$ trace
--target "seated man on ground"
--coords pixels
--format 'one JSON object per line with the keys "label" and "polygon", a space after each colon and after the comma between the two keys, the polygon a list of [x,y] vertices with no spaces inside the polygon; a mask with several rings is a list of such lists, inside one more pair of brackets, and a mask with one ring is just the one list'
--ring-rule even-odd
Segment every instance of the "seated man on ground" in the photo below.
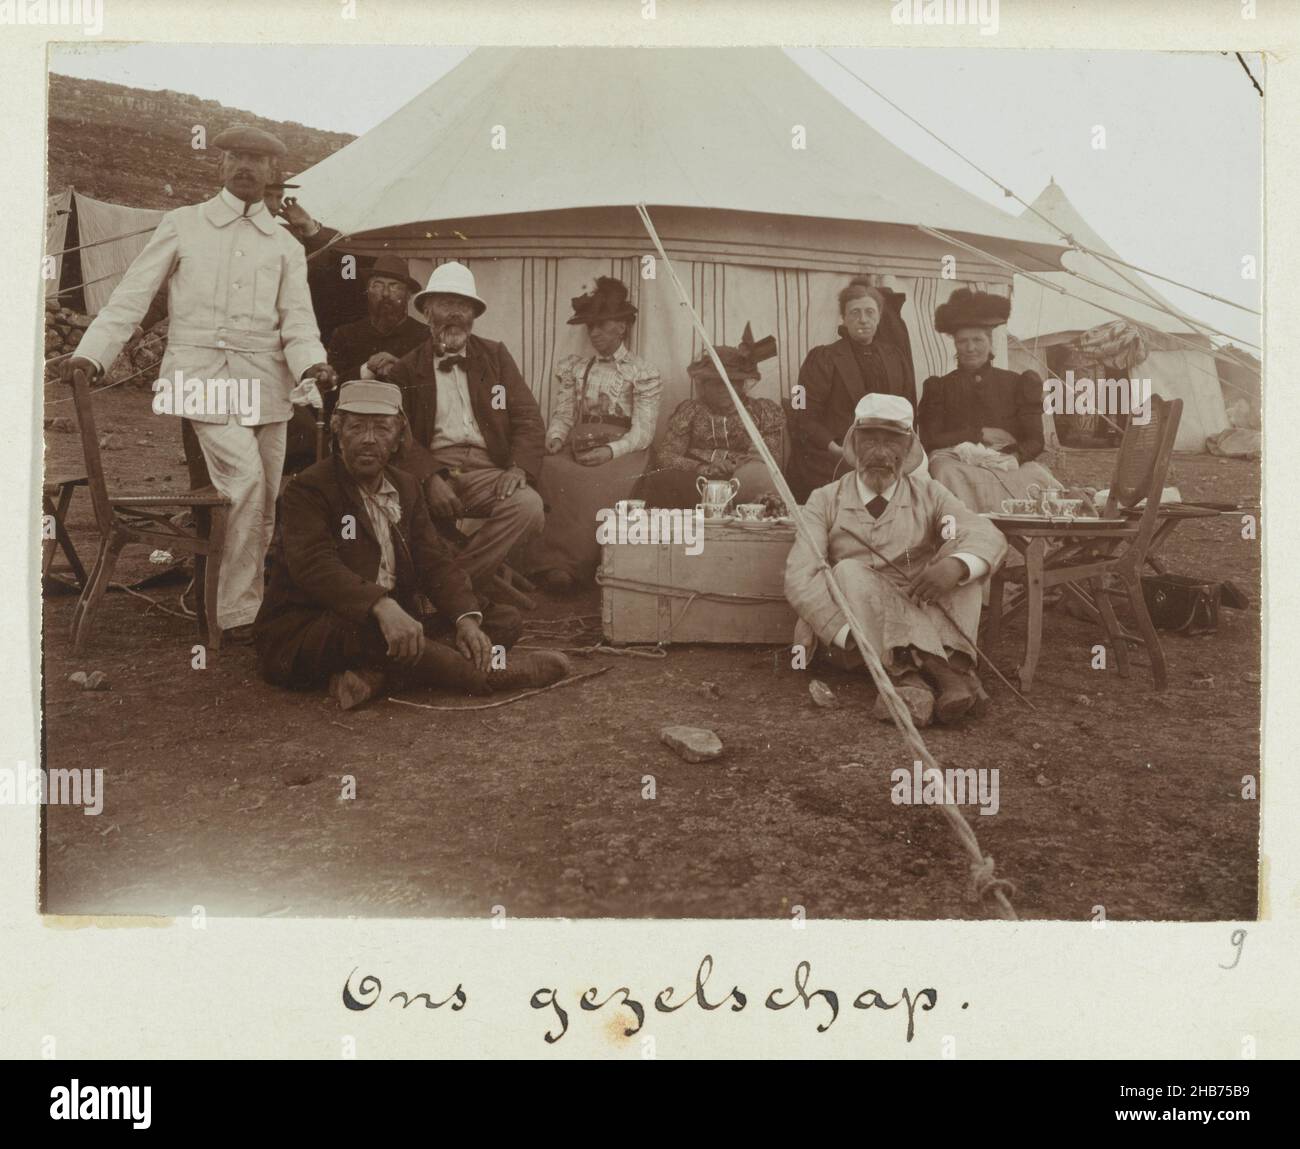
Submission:
{"label": "seated man on ground", "polygon": [[[331,426],[340,450],[292,478],[282,496],[283,539],[254,631],[260,670],[267,682],[288,687],[311,687],[329,682],[331,695],[347,710],[368,700],[383,687],[385,678],[411,685],[459,688],[474,694],[547,685],[566,676],[569,661],[559,652],[538,651],[501,656],[520,636],[521,618],[511,607],[481,606],[463,569],[435,530],[415,480],[390,465],[404,434],[400,389],[389,382],[351,381],[342,386]],[[438,614],[428,620],[421,609],[421,596],[433,604]]]}
{"label": "seated man on ground", "polygon": [[[798,537],[786,562],[785,594],[800,617],[794,641],[811,649],[819,639],[841,666],[862,665],[845,613],[837,606],[826,583],[825,561],[917,725],[927,725],[933,715],[945,723],[957,720],[985,699],[975,672],[976,652],[971,640],[978,629],[982,582],[1004,558],[1008,546],[1002,534],[919,468],[908,474],[904,465],[914,439],[912,406],[901,396],[869,394],[860,399],[842,448],[853,469],[836,481],[812,491],[803,512],[816,549]],[[889,717],[881,700],[877,702],[876,717]]]}
{"label": "seated man on ground", "polygon": [[[732,505],[754,501],[774,487],[768,469],[755,448],[731,398],[706,350],[686,370],[700,397],[686,399],[675,408],[662,439],[654,448],[655,468],[642,477],[635,493],[652,507],[692,508],[700,502],[698,479],[736,480],[737,490]],[[715,349],[742,401],[772,455],[779,460],[786,419],[780,405],[770,399],[751,398],[748,392],[761,377],[757,364],[778,354],[776,340],[771,336],[755,343],[748,323],[738,346],[717,345]]]}

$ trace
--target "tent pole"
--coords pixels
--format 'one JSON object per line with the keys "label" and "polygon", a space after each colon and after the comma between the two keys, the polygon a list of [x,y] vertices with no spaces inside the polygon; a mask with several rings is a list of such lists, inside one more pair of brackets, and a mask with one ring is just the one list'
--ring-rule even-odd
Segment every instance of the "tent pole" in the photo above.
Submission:
{"label": "tent pole", "polygon": [[[982,852],[972,828],[956,804],[953,788],[926,745],[888,675],[864,628],[835,579],[825,555],[821,555],[820,569],[832,599],[845,616],[858,649],[895,725],[912,751],[925,764],[927,776],[933,770],[943,782],[945,801],[937,807],[948,821],[960,843],[972,858],[971,869],[977,895],[992,894],[1001,916],[1008,920],[1019,920],[1006,894],[1013,889],[1011,883],[993,876],[993,859]],[[664,248],[644,203],[637,205],[637,211],[660,257],[706,351],[727,391],[744,426],[794,521],[799,536],[815,555],[820,552],[803,518],[802,512],[772,455],[735,389]]]}

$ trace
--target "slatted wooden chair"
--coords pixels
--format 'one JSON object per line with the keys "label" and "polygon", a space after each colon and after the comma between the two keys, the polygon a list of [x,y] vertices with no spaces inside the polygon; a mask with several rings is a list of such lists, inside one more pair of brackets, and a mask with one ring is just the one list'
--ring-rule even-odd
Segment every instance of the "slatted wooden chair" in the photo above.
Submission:
{"label": "slatted wooden chair", "polygon": [[[100,539],[97,559],[74,610],[71,633],[73,651],[79,651],[91,632],[95,612],[109,585],[119,553],[126,545],[137,544],[195,555],[196,610],[200,639],[213,650],[220,648],[221,632],[216,619],[217,591],[229,500],[211,487],[172,494],[109,494],[105,479],[89,384],[83,371],[74,373],[73,397],[86,465],[86,477]],[[196,523],[192,530],[172,522],[177,510],[192,509]]]}
{"label": "slatted wooden chair", "polygon": [[[1087,520],[1076,520],[1067,526],[996,522],[1010,544],[1024,556],[1024,566],[1000,569],[992,579],[988,617],[988,648],[996,646],[1003,617],[1026,606],[1028,615],[1025,659],[1019,673],[1021,690],[1030,690],[1041,647],[1044,591],[1058,585],[1084,605],[1090,615],[1100,620],[1122,677],[1129,677],[1127,644],[1140,643],[1146,647],[1156,690],[1164,690],[1168,681],[1164,654],[1145,602],[1140,578],[1160,519],[1160,501],[1181,415],[1182,401],[1152,397],[1150,421],[1140,425],[1131,420],[1124,431],[1102,520],[1122,520],[1116,525],[1089,525]],[[1120,626],[1110,596],[1127,597],[1139,633],[1133,634]],[[1004,587],[1009,581],[1023,588],[1020,597],[1004,611]]]}

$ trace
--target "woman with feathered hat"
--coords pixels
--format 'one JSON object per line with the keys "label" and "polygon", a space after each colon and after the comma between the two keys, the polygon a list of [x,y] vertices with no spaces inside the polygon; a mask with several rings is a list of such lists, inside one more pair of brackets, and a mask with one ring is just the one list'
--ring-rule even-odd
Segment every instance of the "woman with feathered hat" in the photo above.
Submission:
{"label": "woman with feathered hat", "polygon": [[[637,492],[650,506],[690,508],[699,503],[698,478],[739,480],[734,503],[752,502],[775,487],[767,468],[760,458],[707,351],[686,367],[698,397],[686,399],[677,407],[656,450],[656,469],[644,477]],[[757,364],[778,354],[775,336],[755,342],[747,323],[739,346],[718,345],[714,348],[769,450],[779,460],[786,419],[780,405],[771,400],[748,397],[748,391],[761,377]]]}
{"label": "woman with feathered hat", "polygon": [[930,457],[930,474],[976,512],[1000,511],[1003,500],[1026,498],[1031,485],[1047,489],[1061,486],[1046,467],[1034,461],[1043,450],[1043,389],[1041,379],[1030,370],[1020,374],[992,366],[992,329],[1008,320],[1011,301],[1005,297],[961,288],[935,311],[935,329],[953,338],[958,367],[943,377],[931,377],[924,382],[917,420],[921,441]]}
{"label": "woman with feathered hat", "polygon": [[662,382],[658,371],[628,350],[628,334],[638,311],[629,300],[628,288],[616,278],[601,276],[590,291],[573,298],[569,325],[585,325],[591,351],[562,358],[556,369],[556,392],[546,436],[546,453],[539,488],[548,510],[544,532],[530,547],[523,564],[528,574],[552,591],[561,592],[591,577],[600,555],[594,525],[597,511],[627,497],[647,464],[657,422]]}

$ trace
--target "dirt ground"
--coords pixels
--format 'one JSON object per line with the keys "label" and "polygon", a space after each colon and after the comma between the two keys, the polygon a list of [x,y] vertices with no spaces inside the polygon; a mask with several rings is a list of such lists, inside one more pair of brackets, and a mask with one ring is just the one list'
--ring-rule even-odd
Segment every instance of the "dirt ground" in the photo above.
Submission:
{"label": "dirt ground", "polygon": [[[86,653],[73,660],[67,635],[75,597],[51,594],[45,604],[45,727],[48,767],[103,767],[106,808],[97,818],[60,805],[46,810],[45,906],[49,912],[185,915],[198,903],[209,913],[250,916],[486,916],[501,905],[510,916],[747,918],[788,916],[800,904],[811,918],[971,918],[992,916],[992,906],[971,900],[966,861],[937,810],[890,803],[890,771],[911,761],[894,729],[869,717],[873,693],[867,677],[816,672],[838,695],[839,709],[816,708],[785,647],[671,647],[663,660],[595,654],[575,659],[579,672],[610,665],[608,674],[508,706],[469,714],[425,711],[383,701],[343,715],[321,694],[280,692],[257,679],[251,648],[226,648],[191,670],[192,624],[122,593],[107,595]],[[1242,799],[1242,775],[1259,773],[1260,542],[1242,540],[1239,516],[1183,523],[1162,553],[1171,570],[1232,579],[1252,597],[1249,611],[1222,610],[1216,636],[1165,639],[1171,686],[1157,696],[1140,652],[1130,680],[1089,668],[1094,628],[1058,610],[1049,613],[1031,713],[987,674],[994,709],[985,719],[925,733],[942,765],[1000,769],[1000,812],[969,819],[1024,918],[1085,920],[1102,904],[1109,919],[1253,919],[1257,912],[1258,802]],[[103,454],[111,480],[122,489],[185,489],[177,424],[148,412],[149,394],[118,388],[96,397],[101,432],[113,432],[121,448]],[[1171,479],[1188,499],[1258,501],[1258,464],[1178,455]],[[724,741],[723,759],[688,765],[657,740],[661,725],[707,725]],[[574,633],[600,611],[595,589],[583,597],[543,601],[533,618]],[[1114,454],[1067,450],[1056,469],[1063,480],[1106,485]],[[93,559],[96,539],[85,490],[75,496],[70,528],[84,561]],[[48,430],[48,473],[81,466],[77,435]],[[1025,630],[1017,619],[991,654],[1007,672],[1017,666]],[[117,578],[128,582],[151,572],[144,547],[127,550]],[[74,670],[104,670],[112,689],[85,693],[67,680]],[[408,698],[447,705],[480,701],[426,693]],[[174,608],[178,585],[146,592]],[[356,778],[356,798],[341,799],[343,774]],[[576,645],[576,638],[537,637],[534,644]],[[47,417],[72,414],[67,404],[47,406]],[[649,774],[657,796],[642,797]]]}

